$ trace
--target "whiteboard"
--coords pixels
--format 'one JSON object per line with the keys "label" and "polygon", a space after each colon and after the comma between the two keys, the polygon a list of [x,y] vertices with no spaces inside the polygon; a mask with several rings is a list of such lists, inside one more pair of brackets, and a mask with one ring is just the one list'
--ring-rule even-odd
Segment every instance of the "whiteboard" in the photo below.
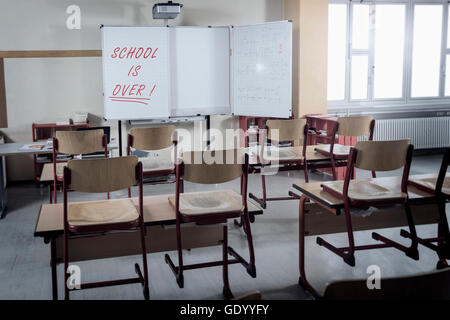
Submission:
{"label": "whiteboard", "polygon": [[171,116],[209,115],[220,114],[229,114],[231,109],[230,102],[230,27],[170,27],[170,48],[171,92],[170,96]]}
{"label": "whiteboard", "polygon": [[233,50],[232,68],[233,72],[233,114],[237,115],[288,118],[292,113],[292,23],[288,21],[234,27],[232,36]]}
{"label": "whiteboard", "polygon": [[102,50],[104,101],[104,119],[131,120],[141,119],[164,118],[169,117],[169,76],[168,72],[169,44],[169,32],[167,27],[125,27],[103,26],[102,31]]}

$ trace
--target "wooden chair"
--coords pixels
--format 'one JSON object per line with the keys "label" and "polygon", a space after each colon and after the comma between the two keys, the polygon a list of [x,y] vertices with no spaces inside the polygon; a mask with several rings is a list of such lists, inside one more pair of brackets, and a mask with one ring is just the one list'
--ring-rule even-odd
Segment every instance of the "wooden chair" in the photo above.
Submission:
{"label": "wooden chair", "polygon": [[[176,142],[173,138],[176,128],[172,125],[165,126],[144,128],[132,128],[128,134],[127,155],[131,155],[131,149],[139,150],[152,151],[160,150],[174,146],[175,162],[176,156]],[[144,177],[158,177],[175,173],[175,168],[174,163],[160,162],[147,158],[138,158],[143,164],[143,173]],[[128,190],[129,196],[131,196],[131,189]]]}
{"label": "wooden chair", "polygon": [[[66,162],[57,162],[57,154],[78,155],[82,155],[89,154],[104,150],[105,157],[108,157],[107,141],[107,137],[102,129],[97,130],[79,131],[56,131],[53,140],[53,181],[54,203],[57,203],[57,183],[63,181],[63,170],[66,165]],[[49,189],[50,195],[50,203],[52,203],[50,187]],[[109,192],[107,196],[109,200]]]}
{"label": "wooden chair", "polygon": [[[175,195],[169,198],[176,211],[176,225],[178,256],[178,266],[174,265],[169,255],[165,254],[165,260],[175,275],[180,288],[184,288],[184,270],[188,270],[207,267],[222,266],[223,270],[223,293],[226,298],[232,298],[228,277],[228,264],[241,263],[253,278],[256,278],[255,258],[247,202],[248,155],[242,150],[236,149],[234,150],[202,151],[184,153],[181,161],[176,164],[176,186]],[[182,223],[212,224],[219,223],[223,224],[222,260],[189,265],[183,265],[182,242]],[[243,217],[244,228],[247,238],[249,249],[250,261],[248,262],[236,252],[233,248],[228,246],[228,231],[227,220],[239,217]],[[201,184],[214,184],[223,183],[237,179],[241,180],[241,194],[231,190],[220,190],[192,193],[184,193],[183,188],[184,181]],[[236,259],[228,260],[228,253]]]}
{"label": "wooden chair", "polygon": [[[138,162],[137,157],[129,156],[127,157],[100,159],[70,160],[64,170],[63,188],[64,198],[64,260],[65,300],[69,299],[69,292],[74,289],[68,289],[67,282],[69,275],[68,271],[70,255],[70,246],[69,239],[73,237],[86,236],[92,236],[92,234],[103,234],[108,231],[131,230],[140,230],[144,275],[142,275],[139,265],[135,263],[135,270],[138,276],[134,278],[81,284],[80,289],[137,283],[142,283],[145,299],[149,299],[148,277],[144,221],[143,212],[142,163]],[[69,203],[67,190],[72,190],[91,193],[110,192],[124,189],[139,183],[138,206],[130,199],[108,200],[79,203]]]}
{"label": "wooden chair", "polygon": [[[297,200],[301,198],[294,193],[290,193],[290,197],[276,197],[268,198],[266,192],[266,185],[265,168],[273,165],[282,166],[286,169],[293,170],[303,169],[305,178],[305,182],[308,182],[307,141],[306,137],[308,130],[307,119],[290,119],[288,120],[267,120],[265,130],[260,131],[259,138],[259,153],[257,159],[258,164],[261,166],[262,198],[259,198],[251,192],[248,196],[259,203],[264,210],[267,206],[267,201],[292,200]],[[278,148],[280,141],[288,141],[297,142],[300,146]],[[267,138],[276,149],[276,153],[274,156],[270,149],[265,146],[265,133],[267,130]]]}
{"label": "wooden chair", "polygon": [[391,278],[381,278],[381,289],[368,289],[366,279],[350,280],[337,281],[327,285],[323,294],[323,298],[329,300],[376,300],[387,299],[391,300],[406,299],[421,299],[419,300],[441,299],[450,300],[450,269],[443,270],[407,276]]}
{"label": "wooden chair", "polygon": [[[336,143],[336,135],[347,137],[353,137],[369,135],[369,141],[373,140],[373,134],[375,125],[375,121],[372,116],[356,116],[354,117],[339,117],[330,131],[331,133],[327,138],[330,142],[330,144],[316,146],[315,151],[324,155],[330,157],[333,180],[337,180],[336,167],[336,161],[341,160],[347,160],[350,150],[350,146],[346,146]],[[375,172],[372,172],[372,176],[376,177]]]}
{"label": "wooden chair", "polygon": [[[397,141],[361,141],[356,143],[355,147],[351,148],[345,177],[345,181],[335,181],[322,184],[323,190],[335,197],[344,201],[344,209],[349,245],[349,247],[337,248],[320,237],[317,238],[317,243],[325,247],[341,257],[348,264],[354,267],[355,263],[354,251],[390,247],[394,247],[402,251],[411,258],[418,260],[419,256],[417,246],[415,227],[408,200],[407,185],[413,149],[408,140],[399,140]],[[351,218],[351,208],[367,209],[372,206],[377,207],[397,205],[404,205],[410,232],[413,236],[411,247],[406,247],[382,236],[377,233],[372,233],[372,238],[384,242],[381,244],[355,246]],[[401,185],[388,188],[378,185],[375,180],[360,180],[352,181],[354,167],[372,171],[388,171],[395,170],[403,167],[403,173]]]}
{"label": "wooden chair", "polygon": [[[436,202],[438,206],[439,214],[438,233],[438,237],[436,238],[427,239],[417,238],[417,242],[438,253],[439,259],[437,266],[438,269],[449,267],[448,266],[446,259],[450,259],[450,235],[446,211],[446,204],[450,199],[450,174],[447,174],[447,170],[450,163],[450,148],[447,148],[444,155],[440,170],[438,175],[433,174],[427,175],[422,178],[414,180],[410,180],[409,183],[419,189],[436,195]],[[405,230],[401,230],[401,235],[407,238],[411,238],[411,234]],[[432,243],[437,241],[437,246]]]}

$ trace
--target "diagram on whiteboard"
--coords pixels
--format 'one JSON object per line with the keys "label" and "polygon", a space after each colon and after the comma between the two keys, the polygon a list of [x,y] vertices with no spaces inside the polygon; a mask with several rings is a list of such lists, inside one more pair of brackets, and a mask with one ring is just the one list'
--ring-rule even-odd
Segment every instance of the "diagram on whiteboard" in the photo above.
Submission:
{"label": "diagram on whiteboard", "polygon": [[103,27],[103,55],[104,89],[105,119],[138,119],[144,117],[152,118],[169,116],[167,63],[168,57],[168,37],[167,28],[161,27],[144,28],[140,27],[127,27],[121,28]]}
{"label": "diagram on whiteboard", "polygon": [[290,22],[275,22],[256,25],[235,27],[233,31],[233,83],[234,115],[247,115],[281,117],[287,118],[291,116],[292,98],[292,27]]}

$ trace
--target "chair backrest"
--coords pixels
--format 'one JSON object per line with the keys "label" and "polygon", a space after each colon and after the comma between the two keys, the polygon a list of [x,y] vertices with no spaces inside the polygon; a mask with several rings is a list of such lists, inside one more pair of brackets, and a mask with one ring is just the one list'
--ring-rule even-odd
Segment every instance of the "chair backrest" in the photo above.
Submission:
{"label": "chair backrest", "polygon": [[248,162],[244,149],[232,149],[228,150],[196,151],[182,153],[183,165],[183,180],[203,184],[214,184],[227,182],[238,178],[242,176],[244,172],[243,166]]}
{"label": "chair backrest", "polygon": [[55,136],[57,140],[57,145],[55,149],[57,152],[67,154],[73,155],[82,154],[88,154],[104,150],[105,149],[104,142],[104,132],[101,128],[97,130],[79,131],[56,131]]}
{"label": "chair backrest", "polygon": [[404,140],[386,141],[360,141],[356,143],[355,148],[357,152],[355,164],[355,167],[366,170],[375,171],[387,171],[399,169],[405,165],[407,160],[407,155],[410,144],[409,138]]}
{"label": "chair backrest", "polygon": [[[308,120],[304,119],[297,119],[277,120],[271,119],[266,121],[266,125],[268,129],[268,139],[279,141],[297,141],[301,144],[305,138],[305,126]],[[278,133],[275,133],[274,130],[278,130]]]}
{"label": "chair backrest", "polygon": [[154,127],[144,128],[134,128],[130,129],[129,134],[131,136],[131,140],[130,147],[139,150],[158,150],[162,149],[167,148],[173,145],[172,137],[175,130],[176,130],[175,126],[171,125]]}
{"label": "chair backrest", "polygon": [[370,116],[354,116],[350,117],[338,117],[337,121],[339,125],[336,134],[344,136],[362,136],[370,134],[371,128],[371,123],[374,117]]}
{"label": "chair backrest", "polygon": [[333,300],[341,300],[346,299],[351,300],[360,299],[364,300],[371,299],[450,299],[450,269],[440,270],[411,276],[391,278],[382,278],[380,284],[382,289],[368,289],[366,279],[338,281],[327,285],[324,291],[323,298]]}
{"label": "chair backrest", "polygon": [[77,191],[83,192],[96,193],[111,192],[127,188],[137,184],[138,178],[136,169],[138,162],[138,158],[134,156],[125,156],[127,157],[109,158],[87,159],[80,160],[80,159],[68,161],[67,167],[69,171],[70,176],[67,182],[67,188]]}

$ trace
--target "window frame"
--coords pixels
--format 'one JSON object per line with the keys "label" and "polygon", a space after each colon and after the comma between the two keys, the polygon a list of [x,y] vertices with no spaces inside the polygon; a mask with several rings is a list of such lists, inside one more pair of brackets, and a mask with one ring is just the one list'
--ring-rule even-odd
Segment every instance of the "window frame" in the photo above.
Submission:
{"label": "window frame", "polygon": [[[450,53],[450,48],[447,48],[447,37],[450,5],[447,0],[352,0],[329,0],[329,4],[347,4],[347,25],[345,73],[345,89],[344,100],[327,100],[329,110],[338,110],[344,107],[348,110],[357,109],[381,108],[414,109],[424,109],[450,104],[450,93],[445,97],[445,91],[446,81],[450,81],[450,75],[446,78],[446,58]],[[404,41],[402,98],[374,98],[374,68],[375,52],[374,48],[375,38],[375,23],[376,5],[381,4],[405,4],[405,24]],[[411,94],[413,42],[413,29],[415,5],[420,4],[443,5],[441,44],[440,69],[439,80],[439,97],[412,97]],[[357,49],[352,49],[352,37],[353,5],[366,4],[370,6],[370,30],[369,49],[365,50]],[[368,55],[369,64],[367,89],[368,87],[367,99],[351,99],[351,60],[353,54]]]}

